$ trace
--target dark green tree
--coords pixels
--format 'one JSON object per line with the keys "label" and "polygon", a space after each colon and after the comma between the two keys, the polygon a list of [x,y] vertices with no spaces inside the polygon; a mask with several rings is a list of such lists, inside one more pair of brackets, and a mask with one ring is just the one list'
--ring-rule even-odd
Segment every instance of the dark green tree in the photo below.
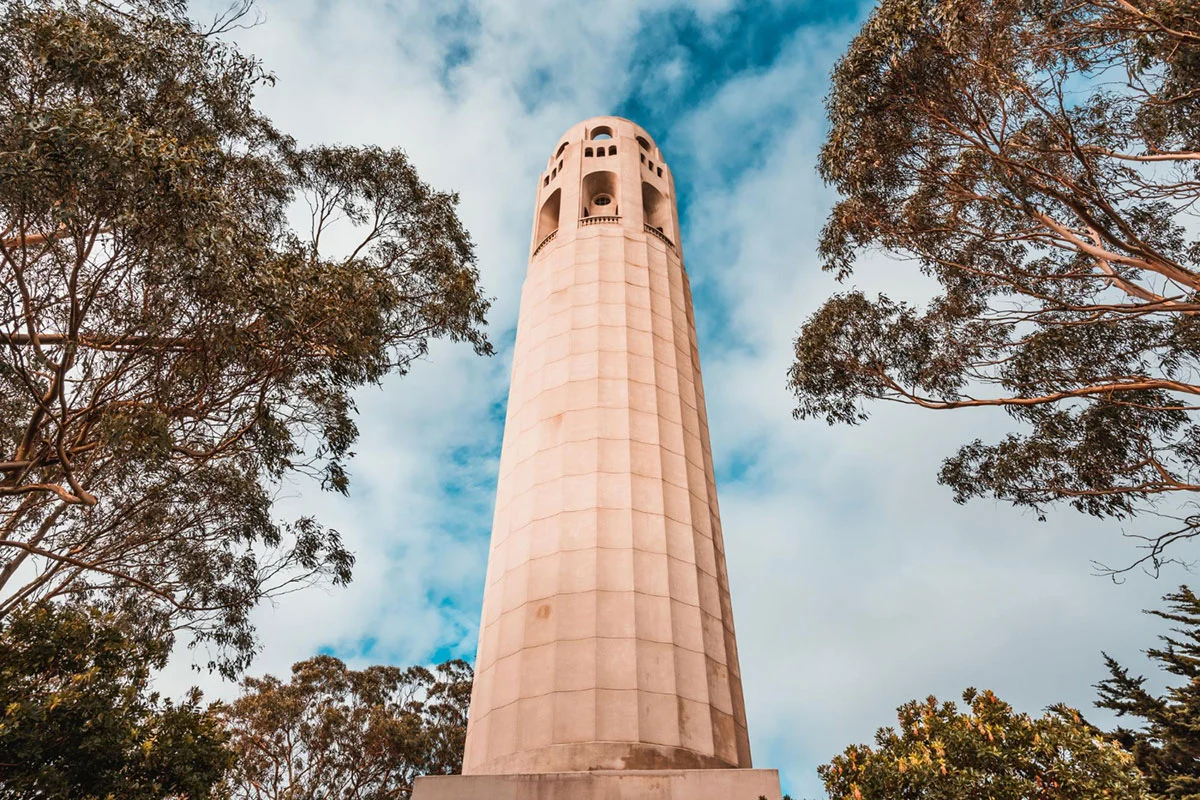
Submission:
{"label": "dark green tree", "polygon": [[1155,508],[1173,518],[1166,533],[1151,535],[1144,561],[1157,566],[1170,542],[1200,533],[1200,516],[1188,512],[1200,487],[1200,427],[1196,423],[1200,345],[1200,214],[1200,12],[1190,0],[882,0],[837,65],[827,103],[831,128],[820,156],[820,173],[841,195],[822,234],[819,251],[826,268],[846,280],[865,248],[896,254],[893,269],[919,269],[939,287],[923,308],[853,290],[833,296],[807,321],[797,339],[789,383],[797,398],[796,416],[850,424],[866,420],[866,401],[887,400],[932,409],[1003,407],[1020,429],[997,442],[972,441],[945,462],[939,477],[959,502],[986,495],[1038,510],[1060,502],[1098,517],[1123,519]]}
{"label": "dark green tree", "polygon": [[414,779],[423,774],[454,774],[461,771],[467,716],[473,676],[470,666],[459,660],[445,662],[431,671],[421,667],[374,666],[356,672],[332,656],[323,655],[295,664],[289,683],[272,676],[243,679],[242,695],[223,710],[236,760],[225,787],[231,800],[291,800],[295,798],[335,797],[344,800],[397,800],[410,797]]}
{"label": "dark green tree", "polygon": [[179,703],[163,700],[147,690],[151,671],[164,666],[170,647],[119,615],[61,604],[29,605],[0,619],[0,795],[8,800],[160,800],[175,797],[197,800],[206,799],[231,763],[231,753],[224,747],[226,736],[217,717],[202,706],[195,690]]}
{"label": "dark green tree", "polygon": [[1111,675],[1097,686],[1101,698],[1095,705],[1141,720],[1143,725],[1137,730],[1118,728],[1111,736],[1132,754],[1154,797],[1175,800],[1200,797],[1200,601],[1187,586],[1181,586],[1178,591],[1164,596],[1170,611],[1150,610],[1145,612],[1183,626],[1171,629],[1182,637],[1161,636],[1165,649],[1151,648],[1145,654],[1161,665],[1164,670],[1183,681],[1160,696],[1153,695],[1144,688],[1145,677],[1134,678],[1112,658],[1103,654]]}
{"label": "dark green tree", "polygon": [[[457,197],[426,186],[400,149],[300,146],[253,108],[253,93],[272,80],[258,62],[221,40],[245,6],[208,29],[188,19],[184,0],[12,0],[0,6],[0,618],[33,601],[71,597],[126,604],[136,597],[144,623],[168,632],[186,626],[228,676],[244,668],[256,644],[248,613],[259,599],[315,580],[350,581],[353,560],[336,533],[308,517],[287,524],[273,516],[271,499],[282,479],[309,475],[330,490],[347,491],[346,465],[355,437],[353,390],[409,369],[437,337],[468,342],[481,354],[492,350],[481,330],[488,302],[480,293],[473,245],[456,214]],[[310,211],[310,223],[294,231],[287,215],[298,208]]]}
{"label": "dark green tree", "polygon": [[898,729],[879,729],[874,746],[852,745],[818,770],[831,800],[1111,800],[1147,800],[1146,788],[1130,754],[1115,743],[1106,741],[1100,731],[1084,721],[1076,711],[1060,704],[1038,719],[1016,712],[990,692],[968,689],[962,696],[970,711],[960,712],[953,702],[939,703],[932,695],[923,702],[913,701],[898,708]]}

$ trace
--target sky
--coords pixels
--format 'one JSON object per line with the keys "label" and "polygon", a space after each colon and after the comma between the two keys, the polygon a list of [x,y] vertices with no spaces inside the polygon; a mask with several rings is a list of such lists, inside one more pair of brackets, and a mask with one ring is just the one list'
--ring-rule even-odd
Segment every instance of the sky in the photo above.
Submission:
{"label": "sky", "polygon": [[[258,106],[301,142],[402,146],[426,182],[460,195],[460,215],[475,240],[496,356],[481,359],[468,346],[438,342],[409,375],[359,392],[359,431],[348,499],[299,485],[286,488],[277,511],[287,519],[310,513],[340,531],[359,558],[350,587],[308,589],[266,604],[255,613],[263,647],[250,672],[286,675],[292,663],[324,651],[357,667],[474,657],[510,366],[537,180],[562,132],[585,117],[613,114],[631,118],[650,131],[675,174],[687,267],[691,282],[755,767],[779,768],[785,789],[798,799],[824,797],[815,767],[894,721],[896,707],[913,698],[959,699],[965,687],[989,688],[1025,713],[1064,701],[1103,726],[1113,718],[1090,707],[1103,672],[1102,649],[1140,674],[1150,667],[1140,654],[1165,627],[1141,612],[1191,576],[1174,566],[1157,579],[1134,572],[1121,584],[1097,575],[1092,561],[1122,566],[1138,556],[1127,534],[1152,530],[1060,512],[1040,523],[1032,514],[986,500],[959,506],[936,480],[939,463],[965,441],[996,438],[1009,428],[1006,415],[989,409],[937,412],[887,405],[857,428],[794,420],[785,379],[797,330],[830,294],[855,288],[921,303],[931,289],[911,265],[875,253],[841,286],[819,268],[815,240],[835,197],[815,173],[830,69],[871,8],[869,1],[675,0],[257,0],[263,23],[231,35],[278,78],[258,96]],[[168,692],[198,683],[213,697],[229,697],[237,689],[191,667],[205,658],[181,650],[159,681]],[[228,3],[199,0],[192,11],[201,20]]]}

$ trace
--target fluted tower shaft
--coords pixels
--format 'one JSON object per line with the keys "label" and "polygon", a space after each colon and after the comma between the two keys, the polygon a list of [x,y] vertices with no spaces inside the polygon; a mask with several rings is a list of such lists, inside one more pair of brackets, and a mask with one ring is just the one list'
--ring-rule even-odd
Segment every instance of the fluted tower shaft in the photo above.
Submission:
{"label": "fluted tower shaft", "polygon": [[575,125],[560,141],[539,182],[529,265],[521,300],[463,774],[751,767],[751,761],[689,284],[682,261],[673,177],[648,133],[628,120],[604,116]]}

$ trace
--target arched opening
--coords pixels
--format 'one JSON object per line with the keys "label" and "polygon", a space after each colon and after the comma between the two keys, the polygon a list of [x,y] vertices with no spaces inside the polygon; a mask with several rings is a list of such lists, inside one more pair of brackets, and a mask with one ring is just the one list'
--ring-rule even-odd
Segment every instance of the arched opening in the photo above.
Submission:
{"label": "arched opening", "polygon": [[590,147],[585,149],[584,153],[585,157],[593,157],[593,148],[590,148]]}
{"label": "arched opening", "polygon": [[544,178],[544,186],[548,186],[548,185],[550,181],[550,177],[551,176],[547,175]]}
{"label": "arched opening", "polygon": [[598,126],[591,131],[591,139],[595,140],[612,138],[613,134],[611,128],[604,126]]}
{"label": "arched opening", "polygon": [[561,206],[561,189],[556,189],[546,200],[539,211],[535,246],[541,243],[545,238],[558,229]]}
{"label": "arched opening", "polygon": [[559,161],[557,168],[560,172],[563,168],[563,162],[561,161]]}
{"label": "arched opening", "polygon": [[600,171],[590,173],[584,177],[581,195],[581,216],[585,217],[602,216],[616,216],[620,214],[616,199],[618,195],[618,183],[616,173],[607,171]]}
{"label": "arched opening", "polygon": [[648,152],[651,148],[649,142],[644,138],[640,136],[637,136],[636,139],[640,147]]}
{"label": "arched opening", "polygon": [[646,157],[645,153],[640,153],[640,160],[643,164],[646,163]]}
{"label": "arched opening", "polygon": [[554,157],[557,158],[563,154],[568,145],[566,142],[565,142],[560,145]]}
{"label": "arched opening", "polygon": [[615,145],[611,145],[608,149],[608,155],[613,156],[611,155],[616,155],[617,151],[617,149]]}
{"label": "arched opening", "polygon": [[642,195],[644,219],[645,224],[656,229],[662,233],[668,233],[671,227],[671,218],[670,205],[666,197],[656,188],[648,183],[642,182]]}
{"label": "arched opening", "polygon": [[661,167],[658,167],[656,173],[658,177],[662,177],[663,176],[663,172]]}

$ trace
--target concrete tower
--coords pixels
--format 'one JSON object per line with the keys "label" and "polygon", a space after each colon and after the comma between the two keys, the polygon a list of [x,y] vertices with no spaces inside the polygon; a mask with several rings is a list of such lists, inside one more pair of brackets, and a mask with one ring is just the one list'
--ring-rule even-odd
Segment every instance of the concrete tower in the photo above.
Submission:
{"label": "concrete tower", "polygon": [[[619,797],[780,797],[776,772],[752,769],[689,284],[683,264],[673,176],[649,134],[628,120],[601,116],[575,125],[558,142],[538,183],[529,265],[521,302],[462,778],[426,778],[418,783],[419,797],[483,797],[484,785],[496,797],[525,797],[519,786],[562,787],[563,797],[588,797],[583,781],[618,781],[624,788],[595,795]],[[483,776],[507,776],[499,784]]]}

